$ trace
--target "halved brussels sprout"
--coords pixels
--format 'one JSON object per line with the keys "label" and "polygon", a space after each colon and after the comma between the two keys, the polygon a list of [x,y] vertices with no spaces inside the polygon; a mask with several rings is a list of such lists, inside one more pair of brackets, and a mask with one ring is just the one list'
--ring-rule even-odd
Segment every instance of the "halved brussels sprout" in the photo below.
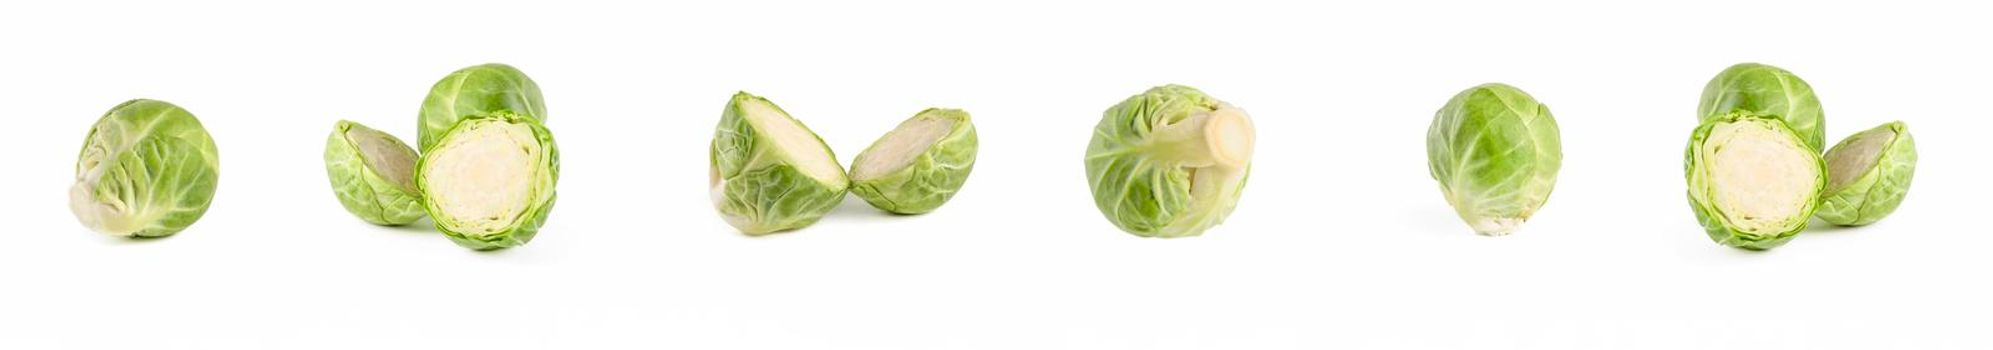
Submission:
{"label": "halved brussels sprout", "polygon": [[122,237],[163,237],[173,235],[200,219],[209,207],[218,183],[218,152],[212,138],[197,119],[184,109],[163,101],[136,99],[116,105],[94,124],[79,155],[75,181],[70,190],[70,208],[83,225],[99,232]]}
{"label": "halved brussels sprout", "polygon": [[1819,100],[1810,85],[1792,73],[1774,66],[1755,63],[1743,63],[1729,67],[1710,80],[1704,88],[1698,109],[1698,116],[1705,122],[1712,119],[1724,117],[1733,112],[1744,112],[1779,119],[1802,138],[1806,145],[1817,153],[1824,148],[1824,114]]}
{"label": "halved brussels sprout", "polygon": [[758,235],[804,227],[814,223],[842,201],[850,183],[829,147],[812,131],[773,103],[763,98],[740,92],[733,96],[724,111],[710,148],[710,186],[713,203],[725,221],[745,234]]}
{"label": "halved brussels sprout", "polygon": [[1802,231],[1818,206],[1820,193],[1827,183],[1826,169],[1819,155],[1805,144],[1804,138],[1776,117],[1737,112],[1706,121],[1694,131],[1686,153],[1685,167],[1691,207],[1712,240],[1721,244],[1752,250],[1764,250],[1780,246]]}
{"label": "halved brussels sprout", "polygon": [[947,201],[963,186],[973,167],[978,149],[977,136],[968,113],[961,110],[936,108],[922,111],[882,137],[855,158],[851,167],[851,191],[877,208],[899,214],[918,214],[932,211]]}
{"label": "halved brussels sprout", "polygon": [[1199,235],[1209,228],[1223,222],[1236,206],[1249,173],[1254,140],[1253,123],[1245,112],[1191,87],[1176,85],[1166,85],[1153,88],[1109,108],[1095,128],[1085,161],[1088,179],[1097,206],[1109,220],[1124,231],[1143,237],[1182,237]]}
{"label": "halved brussels sprout", "polygon": [[1446,105],[1436,113],[1427,135],[1429,173],[1439,184],[1448,202],[1473,230],[1481,235],[1500,236],[1514,232],[1542,206],[1553,191],[1562,160],[1560,130],[1549,109],[1523,91],[1508,85],[1491,83],[1469,88],[1452,97]]}
{"label": "halved brussels sprout", "polygon": [[1914,175],[1917,158],[1914,141],[1905,124],[1899,120],[1853,135],[1834,146],[1825,156],[1829,181],[1817,216],[1834,225],[1857,226],[1874,223],[1894,212],[1907,193]]}
{"label": "halved brussels sprout", "polygon": [[335,129],[328,138],[324,155],[327,173],[337,198],[349,212],[370,223],[393,226],[413,223],[424,215],[422,200],[414,181],[415,165],[419,158],[416,152],[394,136],[350,121],[342,120],[335,124]]}
{"label": "halved brussels sprout", "polygon": [[424,206],[436,227],[460,246],[477,250],[501,249],[528,243],[544,223],[555,202],[559,167],[558,149],[551,133],[534,118],[507,112],[494,112],[465,118],[441,137],[419,161],[416,175],[418,188],[425,199]]}
{"label": "halved brussels sprout", "polygon": [[504,64],[491,63],[460,69],[448,75],[433,85],[421,108],[418,129],[418,150],[425,152],[440,140],[444,133],[454,127],[459,120],[469,116],[501,111],[529,117],[544,122],[547,116],[541,92],[537,84],[518,69]]}

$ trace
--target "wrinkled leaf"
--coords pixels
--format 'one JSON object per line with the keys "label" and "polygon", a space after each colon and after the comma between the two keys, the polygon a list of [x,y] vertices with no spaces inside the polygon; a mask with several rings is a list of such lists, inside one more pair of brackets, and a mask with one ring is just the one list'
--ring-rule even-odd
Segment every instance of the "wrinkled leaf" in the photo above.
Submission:
{"label": "wrinkled leaf", "polygon": [[181,231],[202,217],[211,203],[218,184],[218,152],[213,140],[199,121],[190,112],[166,102],[140,99],[126,102],[111,109],[95,124],[87,137],[76,165],[76,178],[70,192],[70,208],[84,225],[96,231],[121,237],[165,237]]}

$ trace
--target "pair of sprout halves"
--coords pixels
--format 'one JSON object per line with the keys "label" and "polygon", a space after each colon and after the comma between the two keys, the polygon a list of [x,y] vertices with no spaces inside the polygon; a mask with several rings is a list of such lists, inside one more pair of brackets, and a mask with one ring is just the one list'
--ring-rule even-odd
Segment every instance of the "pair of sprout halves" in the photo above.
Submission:
{"label": "pair of sprout halves", "polygon": [[854,159],[849,172],[840,166],[830,147],[803,123],[767,99],[743,92],[735,94],[724,109],[710,146],[709,186],[713,204],[723,220],[745,234],[758,235],[797,229],[811,225],[842,202],[847,192],[853,193],[873,206],[896,214],[919,214],[933,211],[952,198],[965,183],[975,163],[979,140],[967,112],[953,109],[930,109],[920,112],[874,142]]}

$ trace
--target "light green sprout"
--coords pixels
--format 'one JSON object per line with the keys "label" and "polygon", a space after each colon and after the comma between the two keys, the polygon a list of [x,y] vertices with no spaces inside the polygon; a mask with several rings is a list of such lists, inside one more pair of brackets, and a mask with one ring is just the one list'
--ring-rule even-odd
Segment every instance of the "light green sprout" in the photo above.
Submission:
{"label": "light green sprout", "polygon": [[1697,114],[1703,121],[1726,116],[1733,112],[1744,112],[1779,119],[1800,136],[1807,146],[1817,152],[1823,149],[1825,125],[1823,111],[1819,100],[1809,84],[1791,72],[1769,65],[1753,63],[1742,63],[1727,68],[1709,81],[1703,91]]}
{"label": "light green sprout", "polygon": [[1917,158],[1914,140],[1903,122],[1897,121],[1858,133],[1842,141],[1827,152],[1825,157],[1829,181],[1817,216],[1831,224],[1847,226],[1858,226],[1874,223],[1894,212],[1906,195],[1914,175]]}
{"label": "light green sprout", "polygon": [[1752,250],[1766,250],[1782,245],[1804,229],[1818,206],[1820,193],[1827,183],[1827,171],[1818,153],[1805,144],[1805,139],[1776,117],[1737,112],[1710,119],[1695,129],[1686,152],[1685,168],[1691,207],[1711,239],[1721,244]]}
{"label": "light green sprout", "polygon": [[365,221],[379,225],[406,225],[423,217],[422,197],[417,190],[414,179],[415,167],[419,157],[413,149],[394,136],[350,121],[341,120],[335,124],[334,130],[328,138],[324,155],[327,173],[337,197],[346,210]]}
{"label": "light green sprout", "polygon": [[444,133],[454,127],[460,119],[490,112],[507,111],[517,115],[522,115],[544,122],[547,114],[539,86],[521,71],[509,65],[491,63],[464,68],[450,74],[434,84],[424,101],[420,113],[418,129],[418,150],[425,152],[440,140]]}
{"label": "light green sprout", "polygon": [[559,167],[558,150],[550,131],[532,117],[506,112],[494,112],[466,117],[438,139],[437,143],[423,155],[417,166],[417,186],[425,199],[424,208],[438,229],[458,245],[477,250],[501,249],[525,244],[533,239],[547,218],[555,201]]}
{"label": "light green sprout", "polygon": [[1085,168],[1095,203],[1108,220],[1126,232],[1143,237],[1178,237],[1195,236],[1224,221],[1236,206],[1249,174],[1255,136],[1252,122],[1245,112],[1191,87],[1176,85],[1166,85],[1153,88],[1109,108],[1095,128],[1085,159]]}
{"label": "light green sprout", "polygon": [[713,203],[724,220],[742,232],[752,236],[800,228],[813,224],[842,201],[850,185],[849,180],[830,149],[815,133],[770,101],[741,91],[734,95],[724,110],[710,147],[710,191]]}
{"label": "light green sprout", "polygon": [[851,167],[851,192],[877,208],[899,214],[918,214],[930,212],[949,200],[965,183],[974,165],[978,148],[976,132],[968,113],[960,110],[935,108],[922,111],[879,139],[855,158]]}
{"label": "light green sprout", "polygon": [[1548,108],[1523,91],[1505,84],[1484,84],[1460,92],[1436,113],[1427,133],[1429,173],[1438,183],[1448,202],[1473,230],[1481,235],[1500,236],[1514,232],[1544,205],[1554,189],[1562,159],[1559,127]]}
{"label": "light green sprout", "polygon": [[117,105],[96,122],[87,137],[76,164],[76,177],[70,191],[70,208],[84,226],[99,232],[119,237],[166,237],[181,231],[201,218],[210,206],[218,184],[218,155],[216,145],[199,120],[182,108],[163,101],[136,99]]}

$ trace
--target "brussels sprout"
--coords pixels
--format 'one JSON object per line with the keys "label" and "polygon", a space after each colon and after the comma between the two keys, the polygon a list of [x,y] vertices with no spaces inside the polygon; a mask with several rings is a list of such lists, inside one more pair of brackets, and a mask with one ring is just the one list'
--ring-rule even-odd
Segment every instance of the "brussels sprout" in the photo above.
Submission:
{"label": "brussels sprout", "polygon": [[842,201],[850,183],[829,147],[807,127],[770,101],[741,91],[734,95],[724,111],[710,148],[710,187],[713,203],[724,220],[745,234],[758,235],[800,228],[814,223]]}
{"label": "brussels sprout", "polygon": [[1514,232],[1546,202],[1554,188],[1562,158],[1559,128],[1549,109],[1521,90],[1507,85],[1490,83],[1467,89],[1454,96],[1436,113],[1427,133],[1429,173],[1438,183],[1448,202],[1473,230],[1481,235],[1500,236]]}
{"label": "brussels sprout", "polygon": [[1917,158],[1914,141],[1905,124],[1897,121],[1855,134],[1837,144],[1825,156],[1829,181],[1817,216],[1834,225],[1857,226],[1874,223],[1895,211],[1907,193],[1914,175]]}
{"label": "brussels sprout", "polygon": [[423,217],[422,199],[417,191],[414,180],[415,167],[418,157],[416,152],[394,136],[350,121],[342,120],[335,124],[334,130],[328,138],[324,155],[327,173],[337,197],[347,211],[370,223],[393,226],[411,223]]}
{"label": "brussels sprout", "polygon": [[1254,140],[1254,128],[1247,113],[1191,87],[1165,84],[1134,96],[1108,109],[1094,130],[1085,161],[1088,180],[1097,206],[1109,220],[1124,231],[1143,237],[1176,237],[1195,236],[1222,222],[1234,209],[1248,177]]}
{"label": "brussels sprout", "polygon": [[554,204],[559,170],[558,150],[550,131],[532,117],[506,112],[494,112],[467,117],[445,133],[419,161],[416,174],[418,189],[425,199],[424,208],[438,229],[460,246],[477,250],[501,249],[526,244],[533,238],[544,223]]}
{"label": "brussels sprout", "polygon": [[529,117],[544,122],[547,115],[540,89],[536,83],[519,70],[508,65],[492,63],[463,68],[450,74],[434,84],[422,105],[418,128],[418,150],[425,152],[439,141],[445,133],[456,125],[457,121],[466,117],[490,112],[505,111]]}
{"label": "brussels sprout", "polygon": [[922,111],[882,137],[855,158],[851,167],[851,191],[877,208],[899,214],[919,214],[932,211],[947,201],[963,186],[973,167],[978,149],[977,136],[968,113],[960,110],[935,108]]}
{"label": "brussels sprout", "polygon": [[1695,129],[1686,152],[1685,168],[1691,207],[1711,238],[1721,244],[1752,250],[1770,249],[1782,245],[1805,228],[1819,202],[1819,195],[1827,181],[1826,169],[1818,154],[1805,145],[1803,137],[1789,128],[1776,117],[1737,112],[1707,121]]}
{"label": "brussels sprout", "polygon": [[1804,140],[1806,145],[1817,153],[1823,149],[1825,125],[1821,105],[1811,86],[1792,73],[1773,66],[1754,63],[1743,63],[1729,67],[1710,80],[1704,88],[1698,109],[1698,116],[1704,121],[1724,117],[1731,113],[1740,111],[1780,119]]}
{"label": "brussels sprout", "polygon": [[163,237],[173,235],[200,219],[208,209],[218,184],[218,152],[212,138],[197,119],[184,109],[163,101],[136,99],[117,105],[97,121],[86,138],[76,165],[76,180],[70,191],[70,209],[85,226],[102,233],[124,237]]}

